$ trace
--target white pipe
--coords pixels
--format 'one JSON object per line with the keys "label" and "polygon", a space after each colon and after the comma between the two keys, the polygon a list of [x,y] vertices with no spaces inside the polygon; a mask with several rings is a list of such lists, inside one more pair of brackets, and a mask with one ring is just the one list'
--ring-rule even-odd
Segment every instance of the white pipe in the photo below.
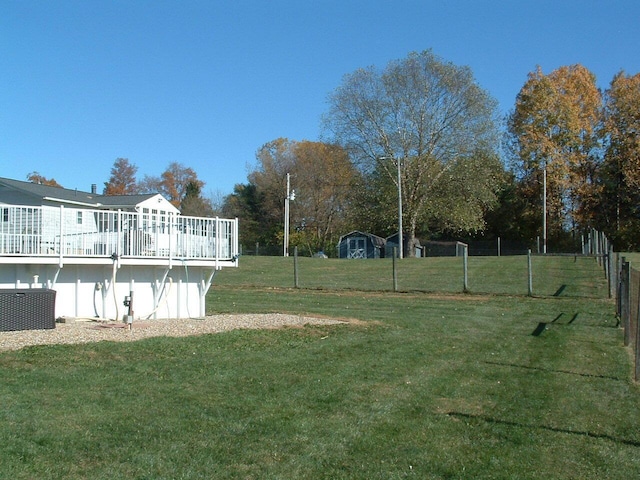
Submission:
{"label": "white pipe", "polygon": [[111,282],[111,286],[116,312],[115,321],[119,321],[119,312],[118,301],[116,293],[116,288],[115,290],[116,282],[117,264],[115,259],[114,258],[113,266],[113,270]]}
{"label": "white pipe", "polygon": [[60,272],[62,267],[60,266],[58,266],[52,282],[51,283],[50,287],[52,290],[55,286]]}
{"label": "white pipe", "polygon": [[189,303],[189,282],[188,269],[187,264],[184,258],[182,260],[185,271],[186,283],[187,289],[186,298],[187,314],[188,318],[191,318]]}
{"label": "white pipe", "polygon": [[166,281],[160,293],[160,296],[156,305],[153,311],[152,311],[147,315],[142,315],[138,317],[148,319],[158,311],[161,305],[161,300],[163,296],[164,291],[165,304],[166,303],[168,309],[168,298],[172,288],[173,282],[172,277],[168,277],[169,288],[166,290]]}
{"label": "white pipe", "polygon": [[200,310],[201,317],[206,317],[206,295],[212,283],[215,274],[217,270],[213,269],[210,274],[206,281],[201,284],[200,301]]}

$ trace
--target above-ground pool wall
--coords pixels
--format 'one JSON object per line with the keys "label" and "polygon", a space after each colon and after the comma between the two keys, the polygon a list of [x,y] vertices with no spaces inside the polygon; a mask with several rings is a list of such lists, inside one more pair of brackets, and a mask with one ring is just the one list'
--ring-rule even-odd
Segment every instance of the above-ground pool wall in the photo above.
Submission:
{"label": "above-ground pool wall", "polygon": [[115,268],[113,264],[88,265],[84,264],[66,264],[62,269],[53,264],[0,264],[0,289],[23,288],[52,288],[57,292],[55,310],[57,317],[97,318],[115,320],[121,320],[128,312],[128,308],[124,304],[125,298],[133,291],[133,320],[151,318],[200,318],[205,316],[205,296],[213,278],[214,268],[177,263],[170,268],[166,266],[132,265],[121,265]]}

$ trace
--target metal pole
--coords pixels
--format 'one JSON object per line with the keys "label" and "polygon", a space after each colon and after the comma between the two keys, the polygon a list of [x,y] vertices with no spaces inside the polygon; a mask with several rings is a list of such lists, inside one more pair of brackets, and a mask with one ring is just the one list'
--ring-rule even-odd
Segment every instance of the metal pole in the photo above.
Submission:
{"label": "metal pole", "polygon": [[291,174],[287,173],[287,182],[285,202],[285,208],[284,231],[283,252],[283,256],[288,257],[289,237],[289,212],[290,190],[290,175]]}
{"label": "metal pole", "polygon": [[399,258],[402,259],[403,257],[403,210],[402,197],[401,174],[401,167],[400,158],[397,161],[397,172],[398,194],[398,226],[399,240]]}
{"label": "metal pole", "polygon": [[545,164],[543,174],[543,254],[547,254],[547,175],[546,162]]}

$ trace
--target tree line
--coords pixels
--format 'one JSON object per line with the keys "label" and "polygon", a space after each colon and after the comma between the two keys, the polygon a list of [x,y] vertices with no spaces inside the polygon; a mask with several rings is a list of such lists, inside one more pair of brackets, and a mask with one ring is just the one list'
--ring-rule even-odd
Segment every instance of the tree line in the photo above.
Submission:
{"label": "tree line", "polygon": [[322,141],[275,139],[258,148],[255,165],[245,183],[237,184],[217,209],[201,193],[203,185],[193,170],[173,162],[160,176],[134,180],[137,168],[126,159],[117,159],[105,188],[105,194],[160,192],[185,214],[230,216],[240,218],[240,240],[244,247],[282,250],[287,174],[297,195],[290,203],[291,243],[307,255],[319,251],[334,255],[339,237],[355,229],[385,237],[397,233],[400,208],[407,246],[429,239],[506,239],[534,246],[540,237],[548,238],[550,250],[574,249],[582,233],[594,227],[606,233],[618,251],[640,248],[640,74],[617,73],[605,91],[597,88],[595,75],[580,64],[564,66],[546,74],[538,67],[529,74],[506,118],[499,115],[496,100],[477,84],[469,67],[455,65],[427,50],[390,62],[385,68],[366,67],[345,75],[341,83],[328,97],[328,109],[322,119]]}
{"label": "tree line", "polygon": [[297,196],[291,204],[292,243],[309,253],[319,250],[334,253],[339,236],[356,229],[386,237],[398,231],[399,202],[402,206],[403,230],[409,246],[418,239],[491,239],[498,237],[535,247],[542,237],[548,238],[550,250],[575,250],[582,234],[593,227],[606,233],[619,251],[640,248],[640,137],[640,74],[617,73],[604,93],[597,88],[595,75],[582,65],[563,66],[547,74],[539,68],[529,74],[516,99],[514,108],[503,118],[498,117],[497,102],[477,84],[469,68],[457,66],[426,50],[389,63],[385,68],[367,67],[346,75],[328,99],[329,109],[322,119],[325,142],[294,141],[280,137],[257,150],[257,163],[246,184],[237,185],[223,206],[226,214],[241,217],[242,243],[281,246],[286,175],[290,173]]}

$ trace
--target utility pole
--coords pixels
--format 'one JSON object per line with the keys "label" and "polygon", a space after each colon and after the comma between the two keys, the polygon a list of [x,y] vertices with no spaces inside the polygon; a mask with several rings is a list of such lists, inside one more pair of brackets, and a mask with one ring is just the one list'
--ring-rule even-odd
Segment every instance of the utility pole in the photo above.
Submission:
{"label": "utility pole", "polygon": [[398,258],[402,259],[404,255],[403,254],[403,219],[402,221],[403,213],[402,191],[401,178],[401,164],[400,159],[396,159],[393,155],[387,156],[378,157],[379,160],[388,160],[395,161],[397,166],[397,177],[398,199]]}
{"label": "utility pole", "polygon": [[286,187],[285,208],[284,217],[285,215],[284,224],[284,231],[283,254],[285,257],[289,256],[289,225],[290,209],[289,202],[295,200],[295,190],[290,190],[290,175],[291,174],[287,173]]}
{"label": "utility pole", "polygon": [[403,219],[402,221],[403,213],[402,193],[401,178],[401,163],[399,157],[397,160],[397,172],[398,194],[398,225],[399,245],[398,256],[401,260],[403,257]]}
{"label": "utility pole", "polygon": [[547,174],[546,161],[545,163],[543,173],[543,254],[547,254]]}

